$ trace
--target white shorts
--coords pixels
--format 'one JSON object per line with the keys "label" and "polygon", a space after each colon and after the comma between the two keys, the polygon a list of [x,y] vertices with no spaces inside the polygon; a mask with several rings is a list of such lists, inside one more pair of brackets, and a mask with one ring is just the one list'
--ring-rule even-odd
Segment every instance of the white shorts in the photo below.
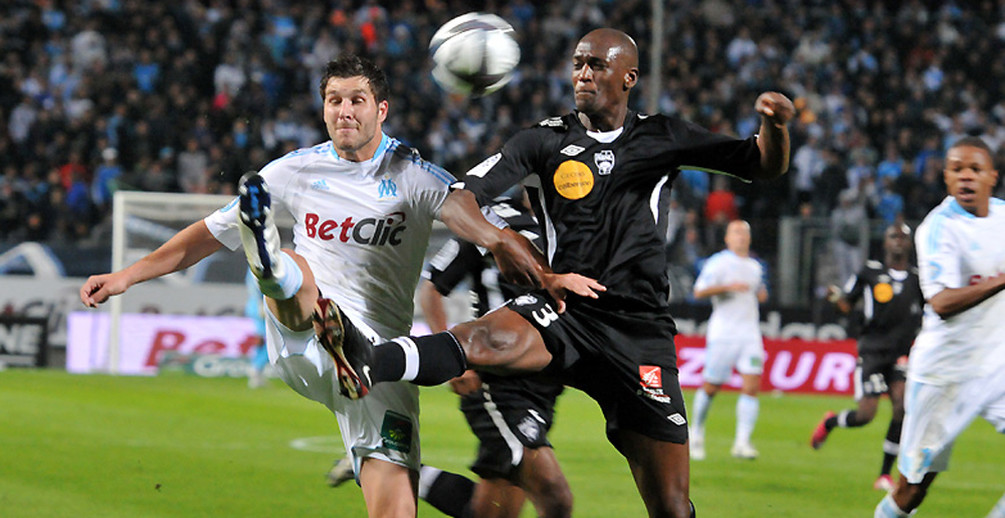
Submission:
{"label": "white shorts", "polygon": [[[267,308],[266,341],[270,361],[283,381],[301,395],[327,406],[336,416],[346,451],[352,455],[357,476],[362,458],[378,459],[403,466],[417,472],[420,466],[419,420],[418,387],[408,382],[381,383],[372,388],[369,395],[359,400],[350,400],[340,394],[336,379],[334,361],[318,343],[313,330],[293,331],[282,325]],[[353,319],[353,324],[372,341],[386,342],[367,326]]]}
{"label": "white shorts", "polygon": [[704,381],[716,385],[720,385],[728,382],[734,368],[742,375],[762,375],[765,353],[762,340],[707,340],[703,372]]}
{"label": "white shorts", "polygon": [[959,384],[935,385],[908,379],[905,397],[905,408],[906,412],[900,444],[898,467],[911,484],[921,483],[925,474],[946,471],[955,440],[978,415],[991,423],[999,433],[1005,433],[1005,373],[995,373],[990,376],[975,378]]}

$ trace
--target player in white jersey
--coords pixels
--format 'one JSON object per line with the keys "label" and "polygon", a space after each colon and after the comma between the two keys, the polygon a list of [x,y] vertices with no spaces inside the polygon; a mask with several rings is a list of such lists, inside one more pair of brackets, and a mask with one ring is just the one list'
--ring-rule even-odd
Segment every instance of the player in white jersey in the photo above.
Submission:
{"label": "player in white jersey", "polygon": [[[955,439],[977,415],[984,416],[1000,433],[1005,433],[1005,326],[1002,317],[1005,307],[1005,241],[1001,237],[1005,222],[1005,201],[990,197],[998,179],[989,147],[980,138],[966,137],[956,142],[947,152],[944,179],[950,196],[930,212],[917,231],[916,242],[922,290],[926,300],[922,330],[911,352],[906,393],[906,413],[898,463],[901,475],[895,490],[878,504],[874,513],[877,518],[908,517],[922,502],[928,489],[939,472],[946,470]],[[1001,517],[1000,510],[993,510],[989,517]]]}
{"label": "player in white jersey", "polygon": [[710,406],[714,397],[736,369],[742,377],[742,387],[736,408],[737,420],[734,444],[730,452],[734,457],[752,459],[758,456],[757,450],[751,445],[750,438],[759,413],[758,394],[765,355],[760,327],[759,304],[767,300],[767,291],[762,279],[763,273],[761,264],[749,256],[751,238],[750,227],[746,221],[734,220],[727,227],[725,238],[726,249],[715,254],[707,260],[694,285],[694,298],[711,298],[713,308],[707,327],[703,386],[696,390],[692,418],[690,445],[691,457],[696,460],[704,459],[704,428]]}
{"label": "player in white jersey", "polygon": [[[242,178],[239,199],[186,228],[149,255],[121,271],[90,277],[80,289],[81,301],[92,308],[134,284],[191,266],[223,246],[235,249],[243,244],[249,263],[267,300],[266,340],[270,358],[281,378],[299,393],[326,406],[336,414],[346,448],[352,457],[370,517],[415,517],[419,462],[417,387],[407,382],[383,384],[370,390],[372,396],[360,401],[342,397],[336,376],[343,375],[325,348],[333,333],[351,333],[371,340],[408,334],[413,313],[413,295],[421,270],[433,219],[438,217],[453,177],[381,131],[388,109],[386,76],[370,61],[349,55],[328,63],[320,87],[324,105],[323,116],[331,141],[312,147],[295,151]],[[274,205],[285,207],[295,218],[293,249],[280,251],[278,233],[273,218]],[[345,326],[328,326],[334,306],[334,299],[346,314]]]}

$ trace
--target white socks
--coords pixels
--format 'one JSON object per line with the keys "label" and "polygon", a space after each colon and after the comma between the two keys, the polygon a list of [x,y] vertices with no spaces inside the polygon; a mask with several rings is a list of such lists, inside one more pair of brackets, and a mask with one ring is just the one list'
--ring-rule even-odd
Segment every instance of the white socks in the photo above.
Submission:
{"label": "white socks", "polygon": [[691,428],[693,434],[700,436],[704,436],[705,423],[707,418],[712,398],[710,398],[703,388],[699,388],[695,391],[693,414]]}
{"label": "white socks", "polygon": [[757,397],[741,394],[738,399],[736,407],[736,415],[737,419],[735,444],[750,444],[750,438],[758,418],[759,410],[759,401]]}
{"label": "white socks", "polygon": [[904,518],[912,515],[915,513],[906,513],[901,510],[894,501],[891,494],[887,494],[876,507],[874,515],[874,518]]}
{"label": "white socks", "polygon": [[303,283],[303,274],[299,266],[291,256],[286,253],[280,252],[278,261],[273,270],[273,277],[268,279],[262,278],[257,278],[259,287],[263,294],[271,298],[279,300],[284,300],[292,298],[299,290]]}

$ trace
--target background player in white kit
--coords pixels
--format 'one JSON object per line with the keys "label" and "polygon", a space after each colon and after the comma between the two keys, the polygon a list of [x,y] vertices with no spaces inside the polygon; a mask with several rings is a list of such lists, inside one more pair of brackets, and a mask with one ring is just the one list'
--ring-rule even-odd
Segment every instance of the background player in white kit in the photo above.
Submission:
{"label": "background player in white kit", "polygon": [[[1005,296],[1000,293],[1005,287],[1005,240],[1001,237],[1005,222],[1005,201],[990,197],[999,177],[989,147],[978,137],[966,137],[956,142],[947,152],[944,179],[950,196],[930,212],[917,231],[916,242],[922,290],[927,302],[922,327],[911,353],[908,371],[906,413],[898,463],[901,474],[897,487],[879,503],[875,510],[875,518],[908,517],[922,502],[929,487],[939,472],[946,470],[955,439],[977,415],[984,416],[1001,434],[1005,432]],[[987,517],[995,518],[1005,517],[1005,500],[1004,496]]]}
{"label": "background player in white kit", "polygon": [[759,324],[759,304],[767,300],[767,290],[763,283],[763,270],[761,264],[749,256],[751,236],[749,223],[742,220],[734,220],[728,224],[725,236],[726,249],[715,254],[707,260],[694,284],[694,296],[699,299],[711,297],[713,308],[707,327],[703,386],[696,390],[693,408],[690,442],[691,457],[698,461],[705,458],[704,440],[705,424],[712,399],[729,379],[734,368],[741,374],[743,382],[736,408],[737,421],[734,443],[730,453],[736,458],[755,459],[759,454],[749,441],[759,413],[758,395],[765,354]]}
{"label": "background player in white kit", "polygon": [[[411,327],[414,290],[420,274],[433,220],[438,216],[453,177],[381,131],[388,110],[386,77],[370,60],[347,55],[327,64],[320,88],[324,103],[323,116],[331,141],[293,152],[266,165],[259,174],[250,173],[242,179],[239,199],[182,231],[152,253],[122,271],[90,277],[80,289],[81,301],[92,308],[137,283],[191,266],[224,245],[234,250],[243,243],[250,266],[266,296],[268,353],[281,378],[297,392],[328,407],[336,414],[347,451],[351,454],[370,517],[415,517],[419,458],[417,386],[409,383],[387,383],[373,389],[369,398],[356,401],[340,396],[336,377],[339,372],[316,333],[362,333],[369,340],[406,334]],[[272,213],[274,201],[294,215],[294,249],[281,251]],[[334,329],[325,323],[335,305],[321,295],[335,299],[353,325]]]}

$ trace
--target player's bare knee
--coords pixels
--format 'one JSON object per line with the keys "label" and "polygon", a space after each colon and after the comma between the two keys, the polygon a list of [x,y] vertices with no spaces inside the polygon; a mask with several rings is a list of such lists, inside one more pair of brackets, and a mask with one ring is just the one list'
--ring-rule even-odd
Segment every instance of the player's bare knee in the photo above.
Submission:
{"label": "player's bare knee", "polygon": [[573,495],[565,479],[560,475],[558,476],[548,477],[542,480],[534,498],[537,509],[541,516],[545,518],[568,518],[572,516],[573,500]]}
{"label": "player's bare knee", "polygon": [[505,335],[492,330],[491,326],[479,320],[460,324],[450,330],[464,350],[469,367],[476,367],[489,368],[503,364],[509,360],[506,356],[512,347]]}

